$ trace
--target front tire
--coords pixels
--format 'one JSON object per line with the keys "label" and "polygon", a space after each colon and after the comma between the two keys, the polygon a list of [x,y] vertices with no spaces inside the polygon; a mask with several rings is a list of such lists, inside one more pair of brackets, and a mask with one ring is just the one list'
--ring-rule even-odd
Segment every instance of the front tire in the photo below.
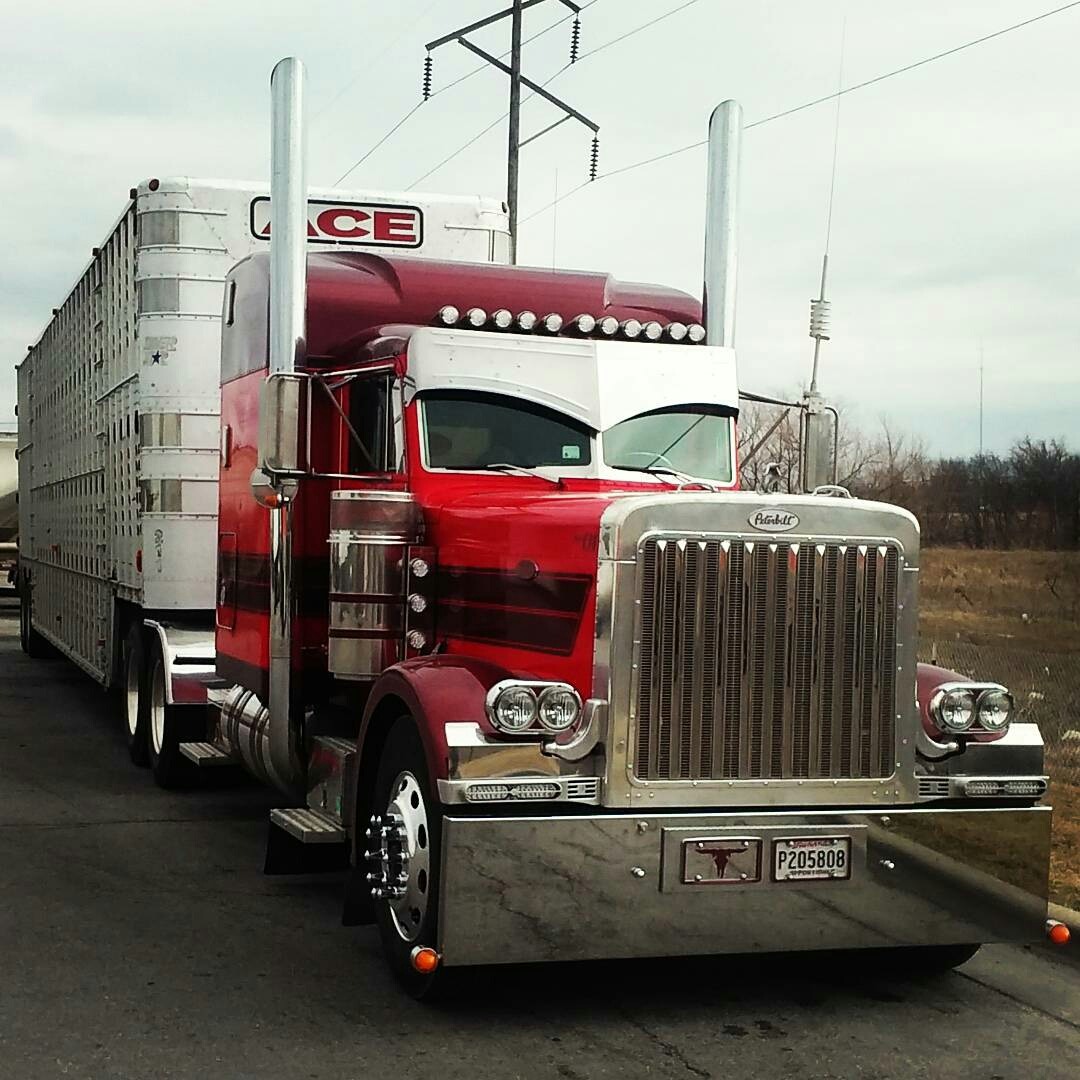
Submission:
{"label": "front tire", "polygon": [[167,704],[165,663],[160,644],[155,641],[150,648],[150,659],[146,685],[146,745],[149,763],[156,783],[162,788],[173,789],[188,786],[194,778],[195,767],[180,751],[180,743],[190,741],[197,741],[206,736],[199,729],[199,716],[202,712],[198,708],[172,705]]}
{"label": "front tire", "polygon": [[393,724],[385,744],[376,775],[373,804],[375,809],[367,840],[369,864],[372,869],[375,917],[386,958],[396,979],[412,997],[431,999],[446,989],[448,978],[444,970],[422,975],[413,969],[411,958],[414,947],[435,947],[438,918],[438,868],[440,864],[442,808],[435,798],[419,733],[412,718],[404,715]]}

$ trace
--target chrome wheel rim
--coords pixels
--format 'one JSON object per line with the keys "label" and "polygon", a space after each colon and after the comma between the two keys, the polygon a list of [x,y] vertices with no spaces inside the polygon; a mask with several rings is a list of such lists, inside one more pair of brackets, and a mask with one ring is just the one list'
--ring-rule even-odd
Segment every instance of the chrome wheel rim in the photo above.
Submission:
{"label": "chrome wheel rim", "polygon": [[393,783],[384,818],[373,823],[373,831],[378,837],[378,843],[370,854],[376,863],[376,872],[369,876],[376,882],[372,891],[375,898],[387,900],[392,923],[403,941],[412,943],[419,937],[424,924],[432,884],[430,878],[430,832],[423,790],[415,775],[408,771],[402,771]]}
{"label": "chrome wheel rim", "polygon": [[125,664],[125,715],[129,736],[134,738],[138,725],[139,695],[139,672],[133,651],[128,651]]}
{"label": "chrome wheel rim", "polygon": [[156,756],[160,756],[164,742],[165,716],[166,707],[163,664],[159,661],[154,666],[151,680],[150,705],[150,725],[153,750]]}

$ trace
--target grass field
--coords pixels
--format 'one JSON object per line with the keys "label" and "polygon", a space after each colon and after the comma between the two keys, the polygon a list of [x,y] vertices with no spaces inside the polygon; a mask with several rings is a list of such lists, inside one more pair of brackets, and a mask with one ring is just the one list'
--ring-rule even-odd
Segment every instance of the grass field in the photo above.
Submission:
{"label": "grass field", "polygon": [[978,551],[967,549],[928,549],[923,552],[921,579],[920,656],[972,677],[1002,682],[1014,692],[1021,718],[1037,721],[1047,744],[1047,763],[1052,785],[1047,799],[1055,808],[1053,849],[1051,865],[1051,897],[1058,902],[1080,909],[1080,552]]}

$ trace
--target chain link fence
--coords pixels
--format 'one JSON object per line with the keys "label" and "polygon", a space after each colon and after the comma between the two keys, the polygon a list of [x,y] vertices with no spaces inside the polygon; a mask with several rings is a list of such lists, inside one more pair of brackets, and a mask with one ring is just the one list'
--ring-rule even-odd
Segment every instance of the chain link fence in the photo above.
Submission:
{"label": "chain link fence", "polygon": [[921,643],[922,659],[972,678],[1000,682],[1014,694],[1017,710],[1015,720],[1037,722],[1045,743],[1046,768],[1051,780],[1047,800],[1054,808],[1054,822],[1050,888],[1052,900],[1080,909],[1080,654],[1035,650],[1025,646],[930,639]]}
{"label": "chain link fence", "polygon": [[1080,784],[1080,653],[1043,652],[1004,644],[987,645],[960,641],[931,641],[922,643],[922,659],[970,677],[1002,683],[1014,694],[1017,710],[1014,720],[1038,723],[1045,742],[1047,757],[1054,767],[1055,779]]}

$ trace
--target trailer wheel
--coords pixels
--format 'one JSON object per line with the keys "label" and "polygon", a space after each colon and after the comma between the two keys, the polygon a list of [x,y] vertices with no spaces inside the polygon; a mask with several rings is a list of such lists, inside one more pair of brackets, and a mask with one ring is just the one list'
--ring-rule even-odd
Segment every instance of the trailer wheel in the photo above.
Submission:
{"label": "trailer wheel", "polygon": [[32,627],[32,614],[30,598],[24,586],[20,591],[20,645],[25,654],[33,659],[45,659],[54,655],[54,651],[47,641]]}
{"label": "trailer wheel", "polygon": [[195,767],[180,752],[180,743],[188,741],[198,741],[205,737],[204,725],[200,725],[201,710],[195,707],[176,706],[167,704],[165,663],[159,643],[155,640],[151,645],[146,687],[146,741],[149,763],[157,784],[164,789],[180,788],[191,783],[195,775]]}
{"label": "trailer wheel", "polygon": [[400,984],[412,997],[431,999],[444,993],[449,980],[445,970],[422,974],[413,969],[411,957],[415,947],[436,945],[442,808],[433,793],[421,740],[412,717],[402,716],[395,722],[388,735],[376,773],[373,804],[376,811],[369,824],[366,844],[376,919],[387,961]]}
{"label": "trailer wheel", "polygon": [[120,709],[126,735],[129,754],[133,763],[141,767],[149,765],[147,729],[147,681],[145,636],[141,624],[135,623],[128,629],[123,648],[123,681],[121,686]]}

